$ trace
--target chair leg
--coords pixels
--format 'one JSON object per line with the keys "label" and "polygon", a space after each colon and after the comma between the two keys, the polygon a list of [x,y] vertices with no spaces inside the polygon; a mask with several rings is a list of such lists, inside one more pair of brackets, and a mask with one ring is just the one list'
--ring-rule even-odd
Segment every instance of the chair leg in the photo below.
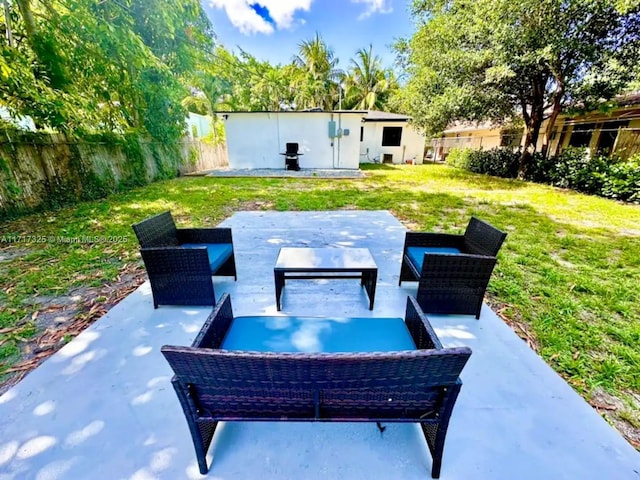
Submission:
{"label": "chair leg", "polygon": [[198,421],[197,418],[196,408],[191,395],[177,380],[172,380],[172,384],[176,392],[185,415],[192,439],[200,472],[203,475],[207,474],[209,468],[206,461],[206,455],[214,435],[218,421]]}
{"label": "chair leg", "polygon": [[[475,316],[478,321],[480,318],[482,307],[482,306],[484,299],[484,293],[483,291],[481,295],[479,295],[479,299]],[[486,291],[486,286],[485,289]]]}
{"label": "chair leg", "polygon": [[447,432],[450,418],[453,408],[461,388],[461,384],[460,383],[447,387],[444,392],[445,396],[443,400],[444,406],[440,413],[438,423],[421,422],[420,425],[433,460],[432,467],[432,478],[439,478],[440,474],[444,447]]}
{"label": "chair leg", "polygon": [[432,468],[431,472],[432,478],[439,478],[440,476],[444,444],[444,440],[446,433],[446,426],[444,433],[440,425],[421,423],[421,427],[432,457]]}
{"label": "chair leg", "polygon": [[233,276],[237,282],[237,273],[234,253],[220,266],[216,272],[211,272],[215,276]]}
{"label": "chair leg", "polygon": [[405,259],[403,258],[401,266],[401,270],[400,273],[398,286],[401,286],[402,281],[414,281],[416,280],[410,268],[407,264]]}

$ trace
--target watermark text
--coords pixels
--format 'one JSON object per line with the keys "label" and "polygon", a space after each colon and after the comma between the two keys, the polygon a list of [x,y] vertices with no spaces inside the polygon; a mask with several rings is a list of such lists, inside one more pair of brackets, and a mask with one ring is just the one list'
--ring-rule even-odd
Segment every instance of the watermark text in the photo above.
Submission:
{"label": "watermark text", "polygon": [[129,236],[99,235],[85,235],[75,236],[53,235],[0,235],[0,244],[94,244],[117,243],[125,243],[129,241]]}

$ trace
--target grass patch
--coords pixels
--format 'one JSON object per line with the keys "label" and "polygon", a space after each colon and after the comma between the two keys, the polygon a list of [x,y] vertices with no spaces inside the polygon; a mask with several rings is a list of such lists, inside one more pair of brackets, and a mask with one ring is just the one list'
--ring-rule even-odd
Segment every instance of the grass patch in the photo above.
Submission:
{"label": "grass patch", "polygon": [[[504,306],[503,314],[522,323],[535,337],[541,356],[584,396],[597,386],[622,399],[625,391],[640,393],[640,297],[636,283],[640,275],[640,207],[536,184],[477,175],[441,165],[409,166],[362,166],[368,176],[358,180],[265,178],[178,178],[57,211],[38,214],[3,224],[2,236],[20,238],[27,235],[53,239],[42,243],[1,243],[0,253],[19,248],[28,252],[0,264],[5,291],[0,297],[0,330],[29,321],[41,305],[30,303],[35,298],[69,295],[74,289],[112,283],[133,264],[141,268],[137,243],[129,225],[160,211],[170,209],[179,225],[212,226],[239,210],[333,210],[340,209],[389,210],[410,229],[461,233],[472,214],[481,217],[509,233],[488,290],[493,299]],[[17,361],[21,339],[2,334],[0,341],[0,361],[4,372]],[[99,242],[63,243],[65,238],[73,239],[99,236]],[[626,414],[637,421],[638,411]]]}

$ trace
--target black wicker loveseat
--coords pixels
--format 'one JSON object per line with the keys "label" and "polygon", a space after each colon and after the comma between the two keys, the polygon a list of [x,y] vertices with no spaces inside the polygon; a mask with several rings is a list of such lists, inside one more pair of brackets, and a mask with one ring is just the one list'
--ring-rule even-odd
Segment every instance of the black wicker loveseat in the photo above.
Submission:
{"label": "black wicker loveseat", "polygon": [[424,312],[431,313],[458,314],[473,314],[479,319],[485,292],[497,260],[496,256],[506,238],[506,234],[488,223],[472,216],[463,235],[426,232],[406,232],[403,251],[399,285],[404,281],[418,281],[417,300]]}
{"label": "black wicker loveseat", "polygon": [[[393,351],[344,351],[325,353],[255,351],[226,349],[228,339],[234,335],[234,326],[244,319],[292,320],[296,317],[233,317],[230,297],[225,293],[206,321],[191,347],[163,346],[161,350],[175,374],[172,381],[189,426],[201,474],[208,472],[206,456],[219,421],[411,422],[420,424],[433,459],[431,477],[439,478],[445,438],[451,414],[462,384],[459,375],[472,352],[468,347],[443,348],[428,320],[412,297],[408,297],[405,319],[362,319],[366,329],[367,321],[397,321],[412,349]],[[350,319],[337,319],[342,326]]]}
{"label": "black wicker loveseat", "polygon": [[177,228],[170,212],[167,211],[144,220],[132,226],[140,245],[140,250],[150,281],[155,309],[160,305],[215,305],[215,296],[211,275],[237,277],[231,228]]}

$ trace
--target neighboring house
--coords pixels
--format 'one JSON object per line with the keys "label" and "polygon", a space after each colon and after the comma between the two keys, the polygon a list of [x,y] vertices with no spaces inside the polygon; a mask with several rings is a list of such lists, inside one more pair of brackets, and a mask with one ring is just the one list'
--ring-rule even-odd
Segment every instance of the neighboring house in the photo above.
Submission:
{"label": "neighboring house", "polygon": [[8,109],[0,105],[0,119],[22,130],[35,132],[36,128],[35,124],[32,118],[28,116],[12,117]]}
{"label": "neighboring house", "polygon": [[[617,100],[618,106],[608,113],[598,112],[593,112],[577,117],[560,116],[555,124],[550,137],[549,146],[549,155],[555,155],[569,147],[584,147],[589,149],[590,154],[614,155],[625,158],[640,152],[640,94],[622,96]],[[543,132],[547,124],[543,123]],[[537,145],[541,147],[541,140]]]}
{"label": "neighboring house", "polygon": [[431,144],[433,151],[433,159],[439,161],[444,161],[450,150],[456,148],[491,149],[502,145],[501,127],[491,122],[456,122],[445,130],[441,137],[432,139]]}
{"label": "neighboring house", "polygon": [[189,136],[192,140],[208,136],[211,132],[212,119],[210,116],[197,114],[190,112],[186,119],[187,127],[187,132]]}
{"label": "neighboring house", "polygon": [[230,169],[285,169],[284,153],[287,143],[298,143],[299,164],[302,169],[358,169],[360,162],[386,160],[400,163],[415,156],[416,162],[421,163],[424,150],[424,138],[407,125],[409,117],[381,112],[344,110],[313,110],[299,111],[223,112],[217,112],[224,120]]}
{"label": "neighboring house", "polygon": [[[640,151],[640,93],[618,97],[617,107],[606,113],[597,111],[574,117],[560,115],[556,121],[550,136],[548,154],[555,155],[570,147],[584,147],[589,149],[590,153],[609,155],[613,153],[622,158],[626,158]],[[434,150],[434,159],[444,161],[451,148],[465,148],[488,149],[500,146],[521,146],[524,142],[524,132],[514,132],[498,125],[486,122],[480,124],[458,123],[445,130],[441,137],[432,139],[431,144]],[[547,123],[546,119],[542,125],[537,147],[541,148]]]}

